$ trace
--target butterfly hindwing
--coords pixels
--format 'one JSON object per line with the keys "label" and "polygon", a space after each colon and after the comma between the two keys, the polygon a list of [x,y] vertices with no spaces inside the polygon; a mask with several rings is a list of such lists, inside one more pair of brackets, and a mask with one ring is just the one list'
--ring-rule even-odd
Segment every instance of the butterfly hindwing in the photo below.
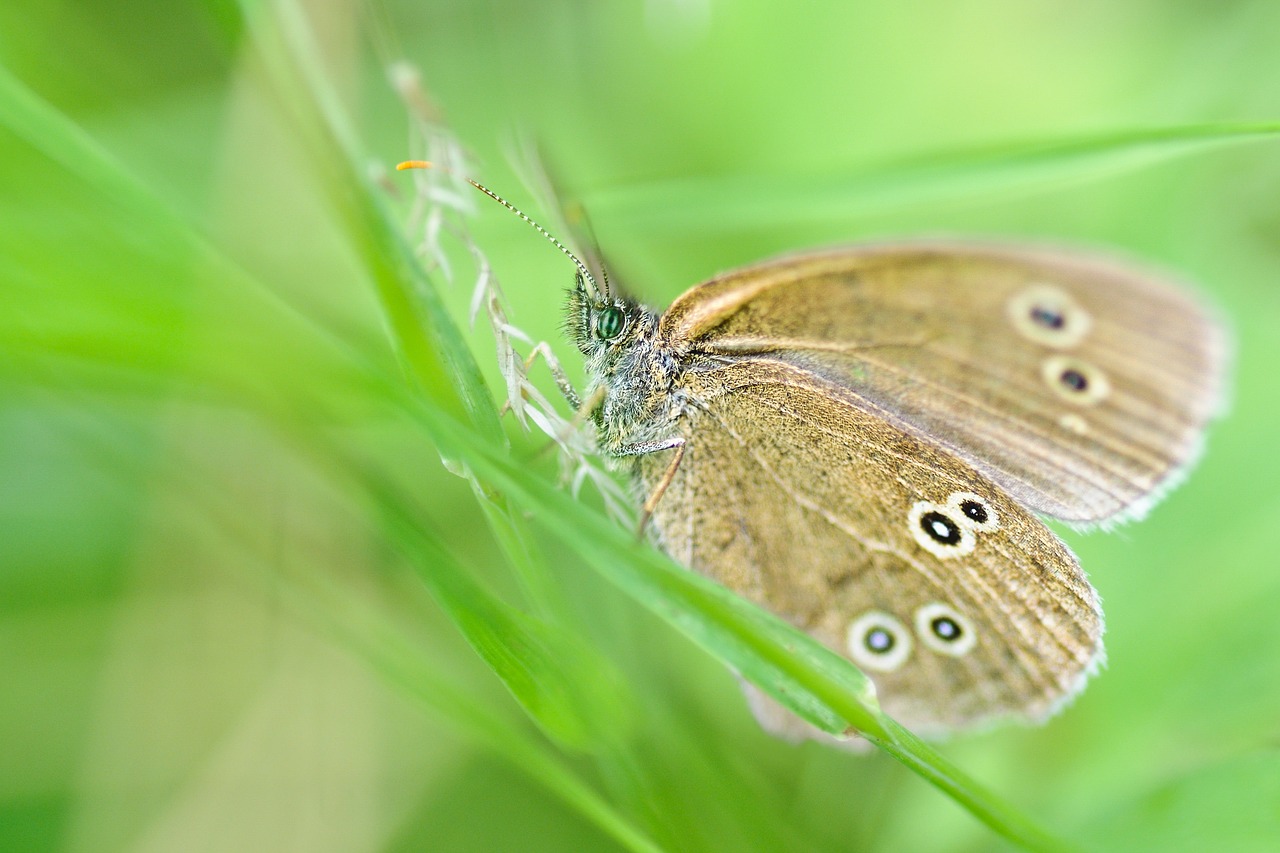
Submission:
{"label": "butterfly hindwing", "polygon": [[[876,683],[883,707],[904,722],[925,731],[941,731],[1004,716],[1042,717],[1077,690],[1101,653],[1101,619],[1096,597],[1069,550],[1049,529],[968,464],[839,386],[806,371],[766,359],[744,358],[686,373],[685,390],[696,402],[681,425],[687,444],[677,474],[655,509],[653,524],[663,548],[676,559],[707,574],[809,632],[859,665]],[[667,452],[640,457],[636,464],[642,488],[654,489],[668,465]]]}

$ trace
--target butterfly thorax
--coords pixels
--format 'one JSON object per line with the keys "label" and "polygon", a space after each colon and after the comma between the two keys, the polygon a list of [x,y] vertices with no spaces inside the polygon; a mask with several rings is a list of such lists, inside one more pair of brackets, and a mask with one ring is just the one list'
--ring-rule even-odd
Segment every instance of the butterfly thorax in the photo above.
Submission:
{"label": "butterfly thorax", "polygon": [[600,450],[610,456],[631,456],[640,447],[660,442],[676,434],[676,422],[685,409],[684,395],[678,390],[679,364],[675,352],[659,337],[659,315],[631,300],[589,295],[580,288],[570,292],[569,326],[578,347],[584,355],[588,378],[587,399],[600,398],[591,415],[597,426]]}

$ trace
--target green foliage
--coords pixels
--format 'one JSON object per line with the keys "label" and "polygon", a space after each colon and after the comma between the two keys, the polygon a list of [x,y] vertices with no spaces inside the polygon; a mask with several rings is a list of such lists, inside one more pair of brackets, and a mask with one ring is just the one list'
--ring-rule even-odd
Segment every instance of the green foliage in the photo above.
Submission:
{"label": "green foliage", "polygon": [[[773,4],[544,5],[384,4],[308,17],[294,3],[2,11],[0,134],[0,660],[6,680],[0,723],[13,745],[0,760],[0,848],[317,849],[985,849],[1003,840],[1023,848],[1270,849],[1278,835],[1274,740],[1280,689],[1271,512],[1279,504],[1274,390],[1277,132],[1268,29],[1280,21],[1269,5],[1243,3],[1222,20],[1193,5],[1031,11],[1004,1],[936,5],[927,24],[887,6],[842,4],[796,20]],[[1241,344],[1236,413],[1216,431],[1202,472],[1128,537],[1072,538],[1107,603],[1112,666],[1065,715],[1038,730],[998,730],[945,745],[946,759],[883,716],[858,670],[776,619],[671,563],[556,483],[555,466],[534,440],[498,419],[490,338],[464,327],[471,259],[456,252],[457,282],[417,259],[404,232],[410,186],[370,166],[404,159],[406,114],[382,75],[402,55],[417,64],[451,127],[491,163],[480,177],[518,200],[519,183],[500,169],[499,142],[517,124],[538,133],[558,170],[581,192],[630,284],[659,302],[706,273],[778,250],[881,232],[991,231],[1125,246],[1200,278],[1236,323]],[[550,339],[566,264],[494,206],[476,228],[521,327]],[[756,729],[724,665],[833,733],[855,726],[891,757],[777,743]]]}

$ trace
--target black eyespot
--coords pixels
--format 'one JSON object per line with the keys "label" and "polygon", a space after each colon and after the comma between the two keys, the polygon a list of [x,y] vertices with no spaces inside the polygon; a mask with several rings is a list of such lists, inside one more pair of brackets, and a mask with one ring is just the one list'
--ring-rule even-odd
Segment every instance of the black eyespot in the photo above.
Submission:
{"label": "black eyespot", "polygon": [[960,503],[960,508],[965,516],[978,524],[985,524],[989,519],[989,514],[986,507],[982,503],[972,500],[966,500]]}
{"label": "black eyespot", "polygon": [[603,309],[600,313],[596,323],[596,332],[598,337],[603,340],[609,340],[618,336],[622,331],[625,325],[625,313],[619,308],[611,306]]}
{"label": "black eyespot", "polygon": [[1085,375],[1079,371],[1073,368],[1068,368],[1061,373],[1059,379],[1064,386],[1075,392],[1082,392],[1086,390],[1088,386],[1088,381]]}
{"label": "black eyespot", "polygon": [[1030,318],[1032,322],[1046,329],[1058,330],[1063,328],[1067,320],[1061,311],[1040,305],[1034,305],[1030,311]]}
{"label": "black eyespot", "polygon": [[930,627],[934,635],[940,639],[949,642],[953,642],[958,640],[962,637],[963,632],[959,624],[954,620],[946,616],[938,616],[931,620]]}
{"label": "black eyespot", "polygon": [[896,641],[893,634],[883,628],[876,627],[868,631],[864,638],[864,645],[870,651],[876,654],[886,654],[894,648]]}
{"label": "black eyespot", "polygon": [[961,531],[957,524],[941,512],[931,511],[921,514],[919,521],[920,527],[926,534],[939,543],[950,546],[958,544],[961,540]]}

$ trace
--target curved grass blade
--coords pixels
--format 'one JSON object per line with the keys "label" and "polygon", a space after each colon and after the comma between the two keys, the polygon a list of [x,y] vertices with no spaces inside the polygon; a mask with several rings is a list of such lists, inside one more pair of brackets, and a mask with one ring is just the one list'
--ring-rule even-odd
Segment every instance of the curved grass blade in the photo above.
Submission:
{"label": "curved grass blade", "polygon": [[459,404],[474,427],[493,439],[502,437],[495,406],[476,362],[410,247],[365,171],[356,136],[326,83],[303,14],[288,0],[266,4],[243,0],[240,6],[259,57],[266,69],[266,88],[310,155],[310,170],[320,181],[372,280],[408,372],[431,399],[456,412]]}
{"label": "curved grass blade", "polygon": [[817,176],[786,178],[741,175],[703,178],[686,178],[585,192],[584,201],[598,215],[617,217],[633,227],[664,233],[678,233],[690,229],[728,231],[838,221],[939,201],[976,198],[998,192],[1025,191],[1096,179],[1235,144],[1280,139],[1280,122],[1206,124],[1117,131],[1103,134],[957,150],[949,150]]}

